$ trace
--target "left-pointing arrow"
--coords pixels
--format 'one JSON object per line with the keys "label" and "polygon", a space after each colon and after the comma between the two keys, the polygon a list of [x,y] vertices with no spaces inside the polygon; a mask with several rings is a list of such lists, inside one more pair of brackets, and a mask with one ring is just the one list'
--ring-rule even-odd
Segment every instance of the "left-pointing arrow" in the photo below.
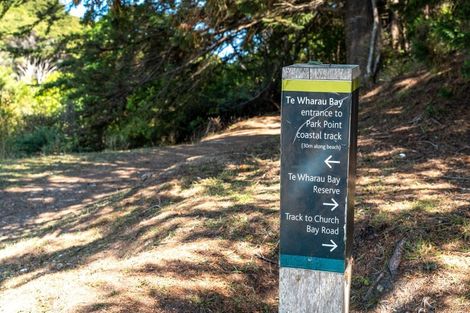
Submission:
{"label": "left-pointing arrow", "polygon": [[337,248],[337,244],[332,240],[330,240],[331,244],[322,244],[322,246],[329,247],[331,247],[330,252],[331,252]]}
{"label": "left-pointing arrow", "polygon": [[331,161],[332,155],[331,155],[326,159],[325,158],[324,163],[330,168],[332,168],[331,164],[340,164],[340,161],[332,160]]}
{"label": "left-pointing arrow", "polygon": [[331,211],[333,211],[338,207],[338,203],[332,198],[331,199],[332,203],[323,203],[323,205],[328,206],[332,206]]}

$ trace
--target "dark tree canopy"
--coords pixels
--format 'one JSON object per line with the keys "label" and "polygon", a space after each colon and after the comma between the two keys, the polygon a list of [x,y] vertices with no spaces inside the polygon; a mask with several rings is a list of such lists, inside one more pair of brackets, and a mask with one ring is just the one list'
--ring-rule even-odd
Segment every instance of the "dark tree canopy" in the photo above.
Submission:
{"label": "dark tree canopy", "polygon": [[[358,1],[302,0],[177,1],[171,0],[74,0],[71,5],[85,5],[86,12],[79,25],[65,13],[64,6],[57,0],[7,0],[0,3],[0,10],[4,26],[0,23],[1,43],[6,67],[11,66],[17,72],[31,67],[42,68],[30,83],[35,83],[43,94],[55,90],[59,106],[43,125],[52,132],[64,134],[61,146],[74,150],[98,150],[106,148],[126,148],[191,140],[203,134],[210,120],[218,119],[222,124],[238,117],[279,110],[280,70],[285,65],[316,60],[325,63],[359,63],[367,83],[373,82],[382,67],[391,66],[395,62],[407,62],[412,59],[431,63],[438,62],[451,54],[468,52],[468,22],[469,6],[466,1],[407,1],[385,0]],[[27,22],[13,29],[6,27],[24,11],[29,12]],[[18,135],[31,128],[25,123],[15,128]],[[35,112],[17,116],[20,120],[35,119]]]}

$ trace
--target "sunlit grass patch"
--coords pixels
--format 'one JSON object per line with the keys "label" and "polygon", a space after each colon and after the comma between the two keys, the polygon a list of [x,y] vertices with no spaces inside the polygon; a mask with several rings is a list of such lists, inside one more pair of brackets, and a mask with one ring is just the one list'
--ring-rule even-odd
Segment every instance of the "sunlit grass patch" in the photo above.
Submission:
{"label": "sunlit grass patch", "polygon": [[447,268],[464,272],[464,273],[470,271],[470,260],[468,256],[462,255],[455,255],[448,253],[443,253],[438,256],[438,260],[440,264]]}
{"label": "sunlit grass patch", "polygon": [[[4,286],[12,287],[12,298],[0,297],[0,303],[8,303],[8,299],[43,298],[44,304],[33,303],[30,307],[38,308],[42,304],[45,312],[53,312],[52,303],[60,302],[70,306],[76,299],[91,304],[80,312],[121,310],[131,312],[277,312],[277,261],[279,250],[279,167],[278,140],[274,139],[259,146],[248,146],[242,152],[196,156],[155,171],[143,167],[143,172],[151,171],[151,177],[141,181],[142,172],[136,174],[138,180],[88,205],[61,212],[51,211],[27,222],[38,226],[32,230],[20,229],[21,239],[1,244],[0,274]],[[354,312],[361,312],[358,307],[365,304],[363,296],[374,282],[380,270],[386,267],[397,241],[404,237],[407,243],[393,292],[399,292],[406,282],[410,282],[410,294],[417,296],[432,294],[441,299],[444,291],[451,295],[445,298],[450,308],[458,303],[464,308],[470,298],[463,290],[468,270],[470,228],[463,195],[459,201],[453,201],[452,195],[459,192],[459,185],[445,181],[438,184],[434,180],[450,172],[450,165],[441,168],[429,163],[413,160],[396,158],[395,150],[380,147],[381,152],[363,154],[357,188],[356,207],[355,260],[352,287]],[[117,153],[81,155],[70,162],[44,159],[44,165],[15,163],[18,167],[12,179],[46,177],[38,175],[66,176],[62,171],[70,167],[108,163],[128,155]],[[73,287],[69,295],[55,294],[52,290],[62,290],[65,281]],[[18,257],[18,262],[1,262],[12,257]],[[23,252],[35,257],[25,259]],[[376,139],[371,145],[382,144]],[[29,272],[20,272],[27,267]]]}
{"label": "sunlit grass patch", "polygon": [[36,173],[41,172],[45,170],[59,170],[68,169],[72,166],[75,166],[80,164],[84,164],[87,162],[84,158],[79,155],[69,154],[64,155],[56,155],[42,156],[31,158],[13,159],[0,161],[0,169],[3,171],[9,171],[23,173],[25,174],[30,173]]}
{"label": "sunlit grass patch", "polygon": [[224,162],[214,160],[213,162],[201,162],[196,165],[186,165],[181,168],[178,173],[179,184],[180,184],[182,189],[189,189],[193,187],[193,185],[204,179],[217,177],[224,170],[225,166]]}
{"label": "sunlit grass patch", "polygon": [[[253,236],[255,235],[253,231],[256,230],[252,226],[253,224],[251,219],[248,214],[240,214],[230,217],[230,218],[227,224],[229,238],[242,238],[248,241],[251,241]],[[245,238],[248,236],[249,238]]]}
{"label": "sunlit grass patch", "polygon": [[419,199],[415,200],[388,201],[381,206],[381,210],[393,213],[400,213],[410,215],[414,215],[424,213],[435,213],[440,212],[440,200],[437,198],[424,198]]}
{"label": "sunlit grass patch", "polygon": [[427,240],[422,239],[418,239],[413,241],[406,245],[406,252],[405,257],[409,260],[413,260],[424,261],[430,258],[436,257],[439,253],[437,247],[432,243]]}
{"label": "sunlit grass patch", "polygon": [[240,193],[235,193],[231,195],[232,199],[237,203],[241,204],[245,204],[250,203],[254,201],[254,197],[253,194],[249,193],[250,191],[246,190],[248,191]]}
{"label": "sunlit grass patch", "polygon": [[385,183],[384,180],[380,179],[376,179],[372,181],[371,181],[361,187],[364,193],[373,194],[380,193],[384,192],[388,190],[388,188]]}
{"label": "sunlit grass patch", "polygon": [[[244,174],[247,172],[252,174],[249,166],[239,166],[240,172],[236,169],[222,170],[218,175],[200,179],[193,182],[188,188],[196,191],[198,195],[230,199],[236,203],[245,204],[253,201],[253,181]],[[254,175],[256,176],[256,171]]]}
{"label": "sunlit grass patch", "polygon": [[195,187],[196,187],[200,186],[202,190],[201,190],[203,195],[222,197],[229,195],[230,191],[230,184],[223,181],[222,179],[212,177],[210,178],[203,179],[198,182]]}
{"label": "sunlit grass patch", "polygon": [[393,219],[393,215],[388,212],[384,211],[379,211],[372,215],[371,220],[370,218],[370,223],[373,227],[377,228],[381,228],[387,226]]}
{"label": "sunlit grass patch", "polygon": [[241,210],[238,212],[230,210],[230,213],[224,213],[214,218],[206,218],[201,226],[210,232],[224,239],[254,243],[265,242],[268,237],[272,237],[275,230],[273,229],[277,224],[270,220],[275,218],[275,215],[270,218],[264,217],[262,214],[255,212],[260,209],[253,208],[249,207],[232,207],[232,209]]}
{"label": "sunlit grass patch", "polygon": [[431,213],[435,212],[439,212],[439,206],[440,202],[439,199],[423,198],[425,199],[420,199],[415,201],[410,209],[413,210],[419,210]]}
{"label": "sunlit grass patch", "polygon": [[[8,286],[11,298],[0,294],[0,306],[23,295],[32,301],[24,308],[33,307],[51,313],[58,303],[68,309],[73,306],[76,312],[109,311],[117,310],[147,312],[175,310],[181,312],[218,312],[222,307],[224,312],[271,312],[276,308],[275,289],[276,267],[256,257],[256,253],[261,253],[275,261],[277,257],[279,172],[278,154],[278,138],[265,143],[245,145],[238,153],[226,152],[203,155],[195,152],[195,157],[184,158],[174,163],[170,161],[157,170],[149,170],[151,160],[135,166],[132,152],[79,155],[69,163],[61,160],[41,159],[42,164],[18,165],[17,179],[25,183],[25,175],[43,175],[31,177],[36,185],[54,184],[54,192],[60,197],[58,186],[65,183],[75,184],[77,178],[90,191],[106,186],[97,182],[111,171],[115,176],[109,179],[109,189],[98,197],[92,192],[86,195],[88,204],[75,203],[59,210],[47,209],[27,222],[35,227],[19,230],[17,240],[2,244],[1,249],[7,258],[18,258],[14,265],[4,257],[0,262],[0,272],[7,270],[9,276],[2,275],[2,286]],[[133,173],[128,185],[116,184],[119,188],[114,189],[114,182],[129,178],[129,172]],[[71,293],[65,292],[59,287],[65,281],[73,288]],[[20,272],[19,258],[29,265],[26,273]],[[164,153],[157,149],[147,152],[166,157],[166,147]],[[50,241],[38,240],[50,236],[56,236]],[[96,165],[101,172],[95,175]],[[28,257],[22,258],[22,252],[27,253]],[[46,299],[42,304],[35,299]],[[31,246],[23,244],[21,237]]]}
{"label": "sunlit grass patch", "polygon": [[89,229],[91,230],[76,232],[70,232],[58,235],[52,234],[42,237],[35,237],[21,240],[17,242],[8,244],[4,244],[0,252],[0,261],[20,255],[40,255],[46,253],[53,253],[74,246],[78,246],[86,244],[99,238],[103,235],[99,229]]}

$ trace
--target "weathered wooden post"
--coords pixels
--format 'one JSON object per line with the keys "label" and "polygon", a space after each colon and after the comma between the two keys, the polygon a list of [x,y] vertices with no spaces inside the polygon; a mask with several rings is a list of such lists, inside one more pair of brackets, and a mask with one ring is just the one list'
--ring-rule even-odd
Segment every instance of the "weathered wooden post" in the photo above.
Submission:
{"label": "weathered wooden post", "polygon": [[282,73],[281,179],[281,208],[279,312],[304,313],[337,313],[349,311],[349,295],[351,276],[351,253],[353,233],[353,201],[355,183],[357,115],[359,75],[360,71],[358,65],[315,65],[301,64],[284,67]]}

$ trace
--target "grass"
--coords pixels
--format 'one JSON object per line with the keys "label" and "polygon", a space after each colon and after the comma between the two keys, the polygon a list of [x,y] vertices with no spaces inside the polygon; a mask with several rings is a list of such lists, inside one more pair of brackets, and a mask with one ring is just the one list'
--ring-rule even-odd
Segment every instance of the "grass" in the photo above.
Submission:
{"label": "grass", "polygon": [[[19,230],[16,237],[3,237],[0,258],[0,308],[7,302],[9,293],[21,292],[25,288],[33,288],[37,294],[31,294],[39,311],[49,313],[58,297],[65,304],[78,302],[68,299],[69,294],[54,289],[53,285],[63,280],[72,281],[77,296],[83,303],[79,306],[83,312],[112,311],[118,308],[130,307],[141,312],[153,311],[157,307],[166,310],[213,312],[222,307],[230,308],[226,312],[253,311],[272,311],[275,306],[275,285],[265,286],[265,282],[275,280],[276,269],[256,258],[255,253],[275,255],[275,246],[261,244],[276,240],[277,215],[278,173],[275,169],[276,161],[259,156],[254,150],[240,155],[205,158],[194,165],[189,162],[172,169],[171,173],[110,194],[81,208],[37,216],[30,227]],[[11,163],[5,173],[19,171],[19,181],[26,179],[33,167],[23,168]],[[48,293],[60,292],[45,298],[40,295],[39,285],[50,286]],[[48,158],[43,158],[44,164],[36,163],[37,171],[51,168]],[[126,277],[124,287],[114,283],[120,277]],[[255,197],[262,194],[264,203],[260,203]],[[106,155],[111,159],[122,159],[120,155],[112,156]],[[93,156],[87,156],[85,161],[93,163]],[[253,289],[266,291],[252,295]],[[21,271],[23,267],[28,267],[28,274]],[[22,304],[15,303],[13,307],[21,308]],[[61,171],[57,171],[49,175],[60,175]],[[259,282],[251,277],[261,278]]]}
{"label": "grass", "polygon": [[416,260],[421,261],[426,260],[430,258],[436,257],[438,253],[438,249],[430,242],[426,240],[421,239],[417,239],[416,241],[409,243],[406,247],[406,252],[405,257],[409,260]]}
{"label": "grass", "polygon": [[[442,71],[431,72],[421,71],[400,79],[393,79],[364,95],[360,115],[359,159],[356,204],[355,244],[352,251],[356,259],[353,275],[352,304],[355,312],[398,311],[429,311],[429,307],[423,307],[423,302],[432,303],[432,310],[438,312],[465,312],[470,304],[467,294],[470,260],[468,240],[469,199],[465,192],[470,187],[467,180],[451,179],[446,177],[465,177],[468,170],[468,149],[462,141],[462,126],[469,117],[461,102],[467,97],[458,73]],[[395,278],[394,287],[366,303],[364,297],[373,281],[384,271],[397,243],[403,237],[406,241],[405,251],[400,266],[400,275]],[[447,86],[454,86],[450,91]]]}
{"label": "grass", "polygon": [[425,199],[419,199],[413,202],[411,208],[411,210],[416,210],[423,211],[431,213],[436,212],[438,211],[440,202],[439,199],[429,199],[423,198]]}
{"label": "grass", "polygon": [[[12,312],[29,311],[32,307],[41,312],[51,312],[59,303],[74,312],[277,312],[278,267],[259,256],[277,263],[279,232],[279,140],[277,135],[247,138],[245,145],[235,144],[233,150],[195,153],[175,162],[176,157],[192,147],[154,149],[86,155],[47,157],[0,163],[2,185],[8,193],[24,191],[27,185],[73,185],[77,179],[84,178],[83,187],[104,190],[100,198],[92,198],[92,192],[79,199],[89,202],[66,204],[59,210],[47,210],[28,217],[21,227],[12,222],[2,226],[5,231],[0,238],[0,310],[8,306]],[[455,89],[452,97],[446,97],[436,86],[447,86],[437,74],[421,73],[398,80],[393,80],[379,92],[364,96],[360,114],[360,131],[354,243],[353,250],[354,264],[351,295],[351,312],[424,312],[423,303],[429,303],[436,312],[465,312],[470,305],[468,274],[470,270],[470,228],[467,190],[469,181],[445,177],[466,177],[468,157],[461,126],[468,118],[468,112],[452,102],[463,97],[462,91]],[[406,241],[404,253],[391,289],[368,301],[365,296],[380,273],[385,270],[396,245],[404,237]],[[421,94],[444,100],[450,109],[436,123],[427,112],[428,99]],[[237,126],[229,129],[230,135],[236,134]],[[126,181],[118,189],[114,181]],[[151,173],[148,179],[141,179],[143,173]],[[135,176],[126,174],[135,168]],[[61,203],[60,196],[55,196],[56,203]],[[68,282],[68,289],[63,287],[64,280]],[[71,187],[70,196],[77,191]]]}

